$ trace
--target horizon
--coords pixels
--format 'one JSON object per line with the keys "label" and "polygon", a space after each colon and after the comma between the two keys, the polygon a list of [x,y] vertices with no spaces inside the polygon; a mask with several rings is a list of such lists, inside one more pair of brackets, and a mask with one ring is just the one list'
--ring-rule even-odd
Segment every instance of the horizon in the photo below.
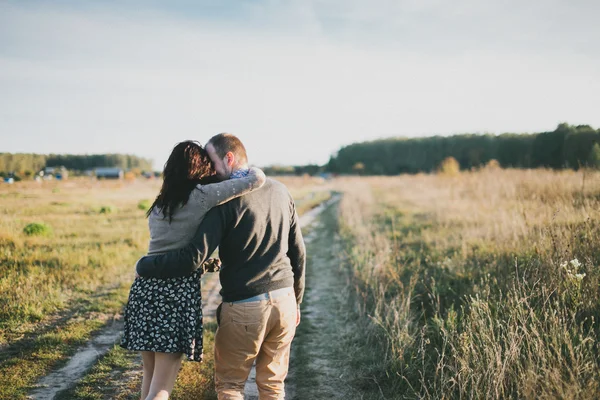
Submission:
{"label": "horizon", "polygon": [[[325,167],[333,156],[342,148],[356,144],[371,142],[383,141],[393,139],[424,139],[438,137],[438,136],[450,138],[456,136],[466,136],[473,135],[482,136],[489,135],[497,137],[503,135],[534,135],[545,132],[553,132],[549,130],[541,132],[504,132],[500,133],[484,132],[476,132],[472,133],[466,132],[443,135],[411,136],[395,136],[375,138],[363,141],[354,142],[341,145],[338,149],[334,151],[329,159],[323,163],[288,164],[272,163],[274,164],[263,164],[249,163],[253,165],[263,168],[290,167],[299,167],[316,165],[320,167]],[[133,153],[25,153],[21,152],[17,153],[7,153],[16,155],[21,154],[28,154],[46,156],[90,156],[114,154],[128,156],[132,156],[151,161],[153,165],[153,172],[160,172],[164,168],[156,168],[156,161]],[[584,126],[588,126],[599,131],[600,129],[587,124],[574,125],[562,122],[571,127]],[[95,167],[91,169],[100,168],[101,167]],[[7,152],[0,152],[2,154]]]}
{"label": "horizon", "polygon": [[449,136],[464,133],[471,134],[534,133],[552,130],[563,121],[576,125],[600,126],[600,100],[595,94],[600,90],[600,28],[593,22],[600,9],[597,2],[535,1],[526,4],[513,0],[503,4],[463,0],[453,3],[379,0],[366,4],[338,0],[320,1],[258,2],[225,1],[220,3],[176,1],[165,5],[158,2],[77,2],[65,0],[50,5],[40,1],[20,2],[10,1],[0,4],[0,123],[3,152],[49,154],[130,154],[154,160],[154,169],[160,169],[175,143],[192,137],[202,143],[217,132],[232,132],[244,140],[253,165],[324,165],[339,148],[352,143],[395,137]]}

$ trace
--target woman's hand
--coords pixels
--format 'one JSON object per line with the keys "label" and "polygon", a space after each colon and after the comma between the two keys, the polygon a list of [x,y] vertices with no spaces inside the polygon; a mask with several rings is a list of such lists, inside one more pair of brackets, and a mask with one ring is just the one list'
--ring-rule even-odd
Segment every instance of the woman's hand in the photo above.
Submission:
{"label": "woman's hand", "polygon": [[266,181],[266,176],[262,170],[256,167],[251,167],[249,170],[249,175],[252,175],[256,177],[259,186],[262,186]]}

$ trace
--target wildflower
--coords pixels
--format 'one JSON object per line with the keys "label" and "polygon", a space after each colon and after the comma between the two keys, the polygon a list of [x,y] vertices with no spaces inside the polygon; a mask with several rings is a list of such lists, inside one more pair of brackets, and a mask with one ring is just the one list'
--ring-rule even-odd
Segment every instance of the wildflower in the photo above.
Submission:
{"label": "wildflower", "polygon": [[583,279],[586,275],[585,273],[581,273],[579,274],[575,274],[574,276],[577,281],[582,281]]}
{"label": "wildflower", "polygon": [[576,270],[581,266],[581,264],[577,258],[575,258],[569,262],[572,267]]}

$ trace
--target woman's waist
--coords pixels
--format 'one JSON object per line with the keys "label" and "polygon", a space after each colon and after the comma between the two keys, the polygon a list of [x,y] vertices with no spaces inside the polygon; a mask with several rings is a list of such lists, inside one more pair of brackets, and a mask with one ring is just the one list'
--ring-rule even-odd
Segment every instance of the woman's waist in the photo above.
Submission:
{"label": "woman's waist", "polygon": [[170,251],[179,249],[190,243],[191,237],[186,236],[182,236],[175,239],[171,237],[170,239],[164,238],[160,238],[151,239],[149,243],[148,250],[148,255],[158,255],[166,253]]}

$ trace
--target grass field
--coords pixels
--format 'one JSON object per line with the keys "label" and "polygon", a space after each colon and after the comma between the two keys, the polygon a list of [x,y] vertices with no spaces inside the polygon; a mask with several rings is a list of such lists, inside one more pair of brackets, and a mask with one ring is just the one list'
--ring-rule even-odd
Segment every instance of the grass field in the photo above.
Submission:
{"label": "grass field", "polygon": [[[351,290],[335,290],[350,295],[350,306],[340,310],[344,334],[339,343],[353,350],[343,355],[347,373],[339,383],[364,399],[556,398],[594,399],[600,391],[600,179],[600,173],[588,171],[506,170],[490,168],[454,176],[434,175],[358,178],[339,178],[331,182],[301,178],[285,178],[301,214],[330,196],[332,189],[344,193],[337,212],[342,246],[315,242],[316,262],[322,262],[330,252],[341,252],[327,262],[347,265]],[[64,363],[72,352],[112,318],[118,318],[133,278],[133,264],[146,250],[148,234],[143,207],[157,194],[159,182],[100,182],[74,181],[37,184],[29,183],[0,186],[0,360],[0,398],[23,399],[37,379]],[[116,347],[103,357],[77,386],[62,395],[74,399],[103,399],[113,387],[102,383],[126,373],[137,360]],[[185,363],[172,398],[215,398],[212,380],[211,341],[215,326],[209,325],[206,331],[206,364]],[[119,388],[120,399],[136,398],[137,380]]]}
{"label": "grass field", "polygon": [[[127,298],[129,288],[134,276],[134,266],[137,259],[146,252],[149,237],[145,209],[158,193],[160,181],[115,182],[74,179],[62,182],[22,182],[17,184],[0,186],[0,329],[0,398],[22,399],[37,379],[61,365],[78,346],[84,343],[109,320],[118,317]],[[327,185],[319,179],[288,178],[283,179],[296,199],[300,213],[311,208],[330,195]],[[107,362],[123,361],[116,349],[108,354]]]}
{"label": "grass field", "polygon": [[594,399],[600,392],[600,340],[598,322],[600,311],[600,174],[596,172],[550,171],[526,171],[490,169],[456,176],[424,175],[346,181],[340,216],[347,245],[347,258],[353,270],[357,305],[364,318],[365,336],[362,353],[378,352],[380,357],[365,361],[361,368],[372,371],[388,398],[465,398]]}

